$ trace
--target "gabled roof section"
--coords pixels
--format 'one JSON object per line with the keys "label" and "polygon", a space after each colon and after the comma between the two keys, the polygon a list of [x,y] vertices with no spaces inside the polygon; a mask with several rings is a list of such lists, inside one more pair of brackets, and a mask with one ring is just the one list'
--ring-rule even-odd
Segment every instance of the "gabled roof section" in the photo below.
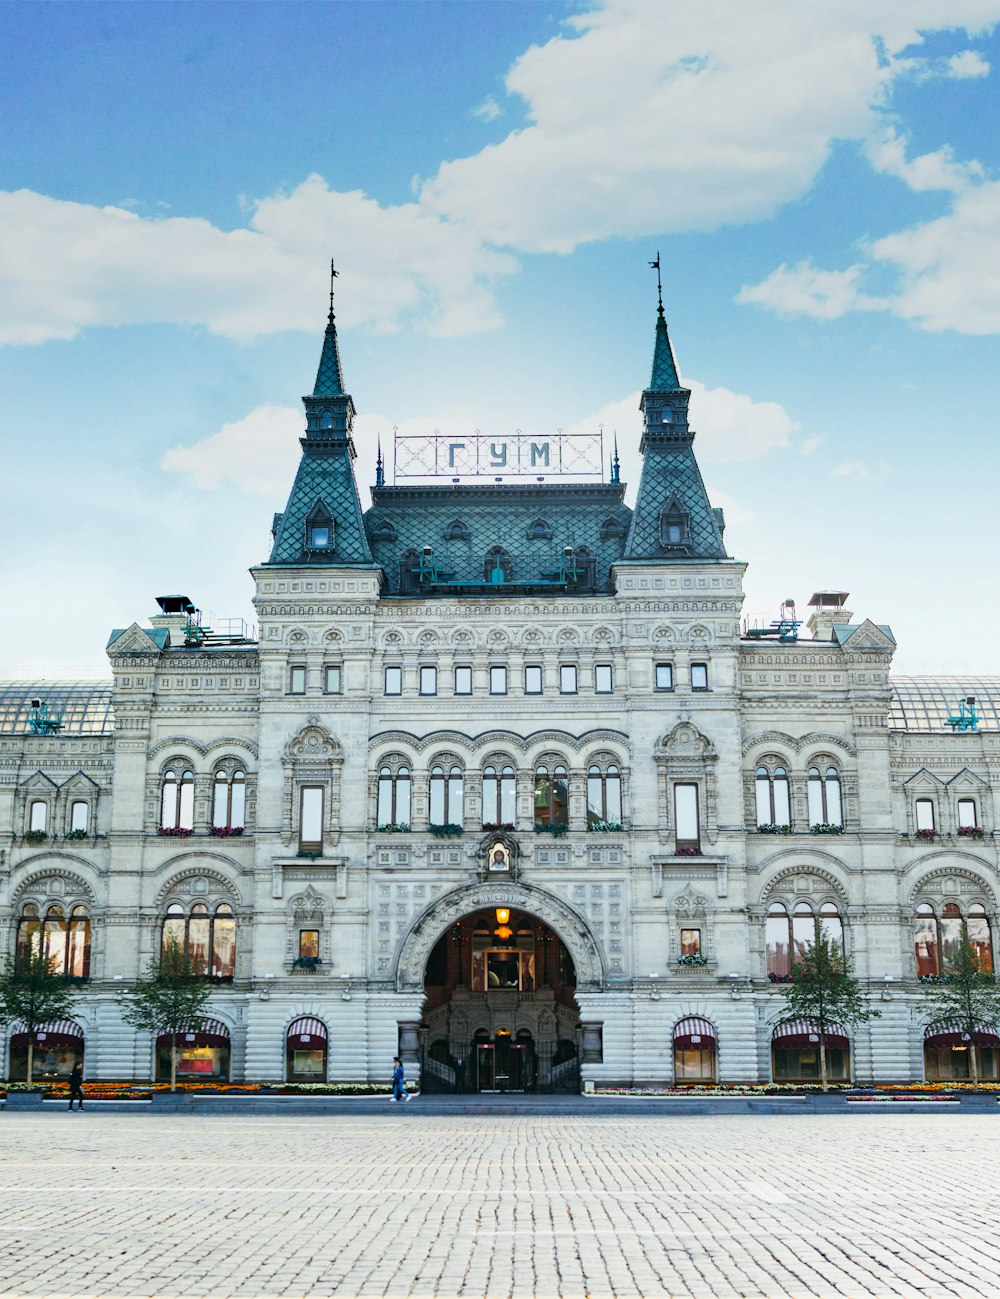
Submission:
{"label": "gabled roof section", "polygon": [[885,650],[895,648],[896,642],[888,625],[877,625],[866,619],[864,623],[856,624],[833,624],[833,637],[841,647],[856,650]]}
{"label": "gabled roof section", "polygon": [[112,629],[106,648],[109,654],[112,650],[116,653],[158,653],[167,647],[169,640],[169,628],[141,628],[138,623],[133,623],[128,629]]}

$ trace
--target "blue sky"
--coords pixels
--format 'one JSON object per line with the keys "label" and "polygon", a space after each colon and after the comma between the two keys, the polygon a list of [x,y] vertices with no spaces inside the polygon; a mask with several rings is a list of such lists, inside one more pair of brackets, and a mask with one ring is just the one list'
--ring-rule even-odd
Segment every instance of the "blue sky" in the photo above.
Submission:
{"label": "blue sky", "polygon": [[899,671],[1000,672],[1000,605],[995,598],[1000,218],[997,130],[1000,0],[756,0],[610,0],[606,3],[346,3],[6,3],[0,11],[0,374],[5,532],[0,670],[17,675],[104,674],[107,631],[151,615],[157,593],[184,592],[217,617],[252,617],[249,566],[267,557],[271,514],[283,507],[297,460],[301,394],[311,389],[324,324],[329,256],[339,267],[337,309],[346,379],[358,409],[359,481],[371,482],[375,437],[415,431],[617,430],[626,479],[638,481],[638,394],[648,379],[656,301],[648,259],[662,252],[668,320],[698,435],[695,446],[714,503],[726,507],[730,553],[748,562],[746,614],[768,618],[787,595],[804,605],[813,589],[846,588],[855,614],[893,626]]}

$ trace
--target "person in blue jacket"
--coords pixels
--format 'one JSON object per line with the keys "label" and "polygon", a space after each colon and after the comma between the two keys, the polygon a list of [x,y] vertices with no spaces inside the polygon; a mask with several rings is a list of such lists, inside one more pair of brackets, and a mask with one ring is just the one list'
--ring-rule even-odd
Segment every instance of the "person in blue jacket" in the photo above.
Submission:
{"label": "person in blue jacket", "polygon": [[392,1099],[397,1102],[401,1100],[407,1102],[411,1099],[406,1089],[404,1070],[401,1060],[398,1056],[393,1058],[392,1091]]}

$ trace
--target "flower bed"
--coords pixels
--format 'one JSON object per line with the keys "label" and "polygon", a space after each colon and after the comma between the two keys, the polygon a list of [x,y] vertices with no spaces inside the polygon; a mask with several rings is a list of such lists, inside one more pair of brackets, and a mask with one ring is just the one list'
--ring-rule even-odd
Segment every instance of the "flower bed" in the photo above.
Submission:
{"label": "flower bed", "polygon": [[[302,1083],[268,1082],[242,1083],[192,1083],[179,1081],[176,1086],[177,1093],[250,1094],[267,1094],[351,1096],[372,1096],[385,1095],[391,1093],[391,1083],[333,1082]],[[150,1083],[89,1080],[85,1079],[83,1083],[85,1099],[123,1100],[134,1099],[149,1099],[153,1092],[170,1092],[169,1082]],[[47,1099],[65,1099],[69,1089],[68,1081],[32,1083],[15,1082],[0,1083],[0,1098],[10,1092],[40,1091]],[[407,1082],[407,1090],[412,1093],[419,1092],[419,1088]]]}

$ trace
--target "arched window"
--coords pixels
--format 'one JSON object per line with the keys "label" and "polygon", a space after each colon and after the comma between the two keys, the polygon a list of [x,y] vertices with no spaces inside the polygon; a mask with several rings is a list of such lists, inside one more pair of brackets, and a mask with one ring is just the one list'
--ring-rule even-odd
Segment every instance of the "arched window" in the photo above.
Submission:
{"label": "arched window", "polygon": [[777,902],[770,905],[766,922],[765,941],[768,978],[773,982],[786,982],[791,978],[792,963],[821,937],[825,938],[842,959],[844,952],[844,938],[843,923],[836,904],[824,902],[817,915],[809,902],[795,902],[791,916],[783,903]]}
{"label": "arched window", "polygon": [[222,769],[216,773],[213,784],[213,829],[243,829],[245,825],[246,787],[246,772],[241,768],[236,768],[230,773]]}
{"label": "arched window", "polygon": [[47,828],[48,810],[48,804],[43,800],[32,800],[29,806],[28,827],[29,833],[44,834]]}
{"label": "arched window", "polygon": [[959,835],[971,835],[979,832],[979,825],[977,813],[977,806],[975,800],[970,798],[960,798],[957,802],[957,826]]}
{"label": "arched window", "polygon": [[955,958],[963,942],[968,942],[976,951],[982,971],[991,973],[994,967],[992,949],[991,925],[983,904],[970,904],[964,912],[957,902],[946,902],[939,917],[930,903],[917,904],[914,920],[914,947],[917,977],[938,976],[947,973],[948,962]]}
{"label": "arched window", "polygon": [[617,765],[611,763],[605,767],[593,763],[588,769],[587,784],[587,810],[588,826],[599,825],[622,825],[622,814],[621,772]]}
{"label": "arched window", "polygon": [[813,765],[807,772],[808,812],[810,826],[819,825],[843,826],[841,783],[840,774],[836,767],[828,766],[824,769]]}
{"label": "arched window", "polygon": [[89,803],[84,800],[74,800],[70,806],[70,813],[69,830],[71,834],[80,835],[85,835],[89,828],[89,816],[90,810]]}
{"label": "arched window", "polygon": [[376,819],[378,827],[404,825],[409,827],[411,816],[411,776],[409,767],[405,765],[394,766],[386,764],[379,768],[377,787],[377,810]]}
{"label": "arched window", "polygon": [[936,831],[936,824],[934,802],[929,798],[917,798],[915,802],[915,827],[918,835],[933,836]]}
{"label": "arched window", "polygon": [[494,546],[487,553],[484,564],[484,581],[491,584],[500,585],[511,580],[513,573],[513,562],[511,556],[507,550],[500,546]]}
{"label": "arched window", "polygon": [[514,825],[516,817],[516,779],[514,767],[507,763],[500,767],[489,765],[483,769],[483,826]]}
{"label": "arched window", "polygon": [[20,962],[41,951],[51,962],[54,972],[76,978],[89,978],[91,953],[91,925],[86,906],[73,905],[68,917],[61,905],[51,905],[46,912],[44,921],[40,920],[37,907],[33,904],[25,904],[18,922],[16,941],[16,961]]}
{"label": "arched window", "polygon": [[286,1080],[292,1082],[321,1082],[326,1079],[328,1038],[326,1026],[319,1019],[304,1017],[293,1022],[288,1028],[286,1034]]}
{"label": "arched window", "polygon": [[194,974],[221,980],[233,979],[235,971],[236,928],[232,907],[227,903],[219,903],[213,915],[206,904],[198,902],[192,905],[188,912],[178,903],[169,904],[162,928],[161,952],[164,956],[174,944],[190,962]]}
{"label": "arched window", "polygon": [[566,827],[568,823],[568,774],[565,766],[558,764],[551,767],[540,766],[535,770],[534,789],[534,818],[537,826],[557,826]]}
{"label": "arched window", "polygon": [[692,1017],[680,1021],[676,1024],[673,1033],[674,1077],[676,1082],[713,1082],[715,1078],[716,1052],[716,1036],[714,1027],[708,1020]]}
{"label": "arched window", "polygon": [[458,765],[445,766],[436,764],[430,771],[430,796],[429,819],[431,825],[463,824],[463,771]]}
{"label": "arched window", "polygon": [[787,828],[790,824],[790,809],[789,786],[787,769],[780,765],[761,765],[756,769],[755,784],[756,819],[758,826],[771,825]]}
{"label": "arched window", "polygon": [[164,772],[161,799],[160,828],[165,829],[176,829],[191,830],[193,826],[194,798],[194,779],[192,770],[172,768]]}

